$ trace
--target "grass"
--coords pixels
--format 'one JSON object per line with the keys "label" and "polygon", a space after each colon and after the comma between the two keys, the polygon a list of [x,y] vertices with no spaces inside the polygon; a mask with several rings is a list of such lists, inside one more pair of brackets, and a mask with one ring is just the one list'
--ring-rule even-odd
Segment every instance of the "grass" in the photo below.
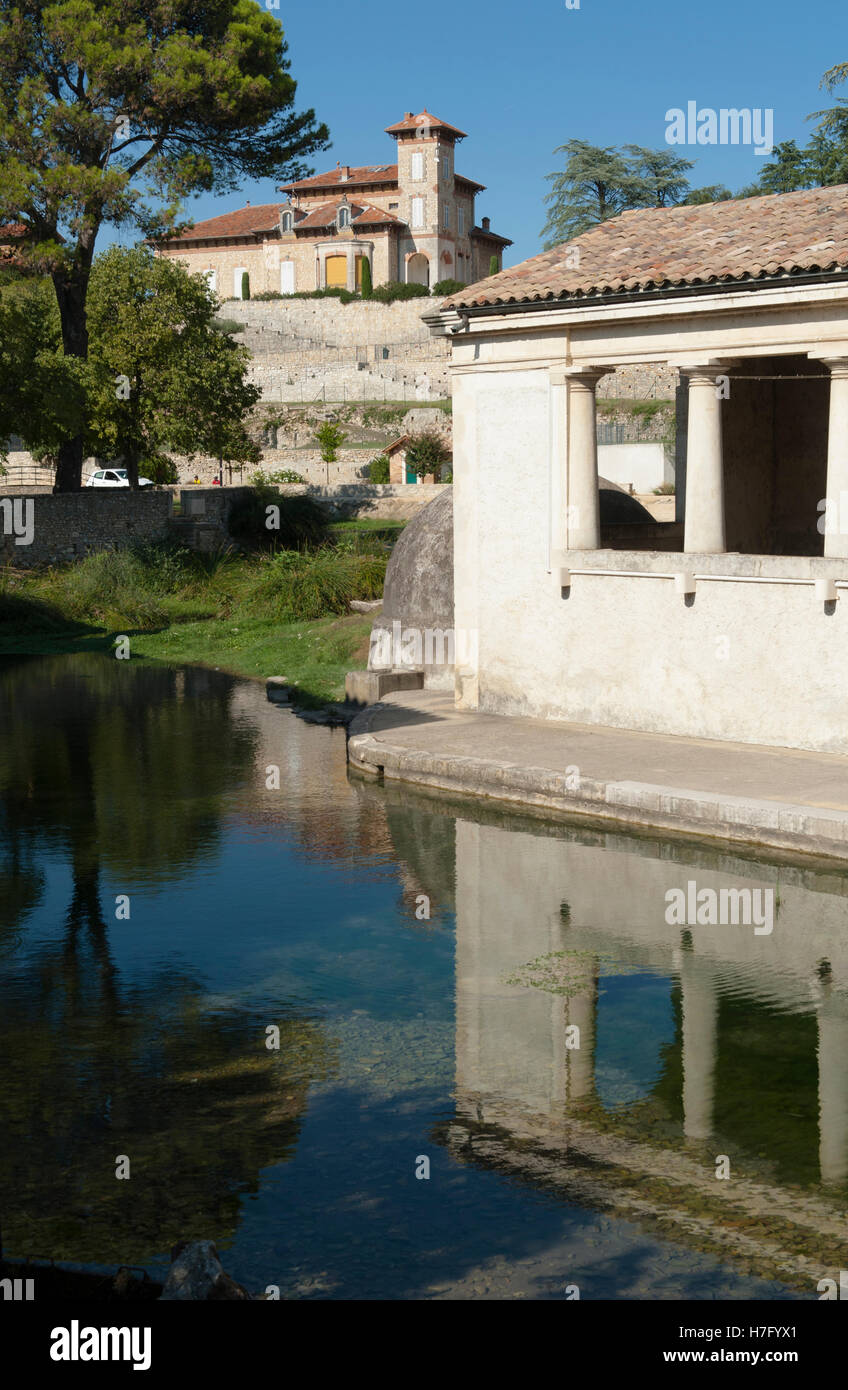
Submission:
{"label": "grass", "polygon": [[374,528],[353,527],[315,547],[264,554],[241,554],[227,548],[206,555],[173,545],[147,545],[121,551],[102,551],[70,565],[34,572],[0,570],[0,655],[112,650],[116,635],[130,636],[132,656],[175,664],[200,663],[251,678],[283,676],[300,689],[305,704],[342,698],[346,670],[366,664],[371,618],[350,612],[350,600],[380,598],[390,545]]}

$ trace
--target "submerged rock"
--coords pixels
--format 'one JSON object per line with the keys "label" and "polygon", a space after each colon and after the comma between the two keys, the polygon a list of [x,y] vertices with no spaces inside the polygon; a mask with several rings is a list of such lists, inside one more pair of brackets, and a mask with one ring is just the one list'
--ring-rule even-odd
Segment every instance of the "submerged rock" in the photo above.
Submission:
{"label": "submerged rock", "polygon": [[172,1262],[160,1301],[191,1301],[250,1300],[250,1294],[226,1274],[220,1262],[214,1242],[210,1241],[179,1242],[172,1250]]}

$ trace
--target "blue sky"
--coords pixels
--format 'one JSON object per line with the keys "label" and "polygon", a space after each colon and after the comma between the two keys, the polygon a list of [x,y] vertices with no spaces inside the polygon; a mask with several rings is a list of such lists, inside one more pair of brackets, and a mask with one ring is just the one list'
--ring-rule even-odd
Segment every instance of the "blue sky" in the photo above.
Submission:
{"label": "blue sky", "polygon": [[[704,6],[655,0],[580,0],[580,9],[566,9],[565,0],[525,0],[520,6],[501,0],[470,0],[434,7],[379,0],[353,7],[345,0],[280,0],[280,10],[271,10],[286,30],[299,109],[311,106],[330,129],[334,148],[316,157],[316,169],[391,161],[394,147],[383,127],[424,107],[470,133],[458,149],[457,170],[488,186],[477,205],[478,216],[490,215],[494,230],[515,240],[504,261],[512,265],[539,252],[547,174],[557,166],[553,148],[574,137],[596,144],[665,146],[665,111],[696,101],[700,107],[772,108],[775,140],[808,139],[812,126],[804,117],[830,101],[817,87],[824,69],[848,58],[848,6],[844,0],[715,0]],[[734,189],[754,180],[763,161],[748,148],[716,146],[677,151],[698,161],[690,176],[694,185],[723,182]],[[193,200],[186,209],[196,220],[251,203],[277,200],[271,182],[245,185],[239,194]]]}

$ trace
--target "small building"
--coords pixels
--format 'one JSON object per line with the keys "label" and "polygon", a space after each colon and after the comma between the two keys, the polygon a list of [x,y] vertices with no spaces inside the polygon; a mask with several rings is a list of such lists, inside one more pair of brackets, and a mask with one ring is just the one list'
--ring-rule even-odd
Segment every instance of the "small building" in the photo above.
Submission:
{"label": "small building", "polygon": [[[626,212],[568,243],[460,292],[427,317],[433,332],[452,334],[456,628],[475,635],[464,650],[477,654],[456,672],[456,699],[461,708],[555,718],[638,730],[848,753],[848,185],[723,203]],[[621,364],[664,363],[678,370],[677,519],[664,526],[633,527],[618,549],[605,544],[599,513],[595,390],[599,379]]]}
{"label": "small building", "polygon": [[246,208],[202,221],[182,235],[156,243],[159,254],[180,259],[193,271],[203,273],[222,299],[242,298],[245,273],[252,293],[271,292],[286,294],[335,287],[356,291],[361,287],[363,263],[369,262],[373,285],[394,281],[418,283],[430,287],[448,279],[470,284],[488,274],[493,254],[501,268],[503,252],[512,241],[491,231],[489,218],[476,225],[475,201],[486,187],[456,171],[456,148],[466,133],[425,110],[386,128],[396,145],[396,162],[358,167],[339,163],[330,171],[279,186],[283,200]]}
{"label": "small building", "polygon": [[[409,434],[405,434],[394,441],[383,450],[384,454],[389,458],[390,465],[389,484],[433,484],[442,480],[430,472],[422,477],[418,476],[407,464],[407,448],[415,436]],[[443,468],[449,468],[451,464],[446,464]]]}

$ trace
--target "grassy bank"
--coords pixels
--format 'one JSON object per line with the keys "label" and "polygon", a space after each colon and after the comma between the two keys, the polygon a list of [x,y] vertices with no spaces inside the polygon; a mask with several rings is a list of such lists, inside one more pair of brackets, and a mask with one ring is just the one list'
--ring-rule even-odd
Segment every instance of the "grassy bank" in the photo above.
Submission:
{"label": "grassy bank", "polygon": [[350,611],[350,601],[380,598],[390,543],[365,532],[353,535],[341,532],[313,549],[285,550],[266,555],[244,555],[225,549],[208,556],[173,546],[146,546],[119,552],[100,552],[74,564],[41,572],[0,571],[0,655],[112,650],[116,635],[130,636],[132,656],[177,664],[200,663],[252,678],[283,676],[300,689],[305,704],[341,698],[346,670],[366,665],[371,619]]}

